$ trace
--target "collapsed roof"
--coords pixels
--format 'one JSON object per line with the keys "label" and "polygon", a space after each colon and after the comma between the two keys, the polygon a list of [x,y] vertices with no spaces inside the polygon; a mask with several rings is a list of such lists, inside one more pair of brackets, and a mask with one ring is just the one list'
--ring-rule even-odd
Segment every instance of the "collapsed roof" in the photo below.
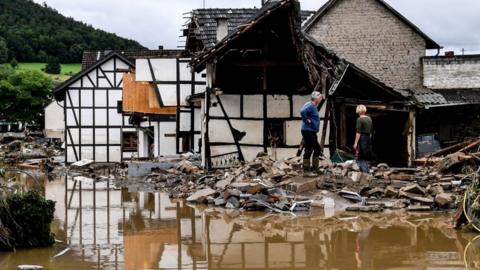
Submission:
{"label": "collapsed roof", "polygon": [[[219,19],[226,19],[228,23],[228,32],[229,34],[235,31],[240,26],[248,21],[262,9],[252,8],[235,9],[231,8],[228,9],[216,8],[210,9],[197,9],[192,11],[188,22],[184,31],[184,36],[187,37],[186,44],[186,49],[194,53],[200,52],[212,48],[217,42],[217,38],[216,34],[217,28],[217,23]],[[316,13],[313,11],[301,11],[300,15],[302,21],[306,21]],[[276,4],[276,1],[269,1],[261,8],[264,9]]]}

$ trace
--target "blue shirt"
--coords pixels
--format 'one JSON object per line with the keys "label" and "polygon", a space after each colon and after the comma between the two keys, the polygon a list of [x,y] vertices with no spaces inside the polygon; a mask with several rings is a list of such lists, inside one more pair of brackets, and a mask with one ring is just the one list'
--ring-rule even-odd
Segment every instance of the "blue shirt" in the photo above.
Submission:
{"label": "blue shirt", "polygon": [[303,107],[300,112],[302,120],[302,124],[301,131],[319,132],[320,124],[320,116],[316,106],[311,102],[307,102]]}

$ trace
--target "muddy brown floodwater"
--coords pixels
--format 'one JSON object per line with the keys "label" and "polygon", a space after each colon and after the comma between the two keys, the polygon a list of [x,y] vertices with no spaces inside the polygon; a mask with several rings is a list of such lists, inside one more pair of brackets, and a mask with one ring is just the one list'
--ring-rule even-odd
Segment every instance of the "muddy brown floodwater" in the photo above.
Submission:
{"label": "muddy brown floodwater", "polygon": [[116,188],[109,182],[94,183],[85,178],[76,180],[68,178],[66,186],[64,179],[47,183],[44,190],[46,197],[57,202],[55,220],[51,227],[61,242],[50,248],[20,250],[14,253],[0,253],[0,269],[9,270],[20,264],[42,265],[47,269],[197,269],[480,269],[480,239],[474,234],[451,229],[451,214],[403,213],[359,214],[346,213],[333,215],[331,211],[325,213],[323,209],[313,210],[309,216],[272,215],[263,213],[243,213],[236,210],[190,206],[181,201],[171,201],[166,194],[139,192]]}

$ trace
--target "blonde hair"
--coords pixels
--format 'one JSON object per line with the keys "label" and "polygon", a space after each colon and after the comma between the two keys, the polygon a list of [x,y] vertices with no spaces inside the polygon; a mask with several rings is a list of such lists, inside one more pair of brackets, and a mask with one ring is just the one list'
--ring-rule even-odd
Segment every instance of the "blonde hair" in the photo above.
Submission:
{"label": "blonde hair", "polygon": [[367,109],[365,105],[358,105],[356,108],[356,113],[359,114],[365,114],[367,111]]}

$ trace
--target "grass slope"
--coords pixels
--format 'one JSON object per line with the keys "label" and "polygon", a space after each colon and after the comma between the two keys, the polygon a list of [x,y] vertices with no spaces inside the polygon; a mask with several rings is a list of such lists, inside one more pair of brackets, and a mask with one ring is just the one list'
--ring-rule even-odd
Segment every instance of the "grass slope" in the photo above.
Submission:
{"label": "grass slope", "polygon": [[48,74],[43,71],[46,65],[46,63],[19,63],[18,66],[18,70],[34,70],[42,72],[51,78],[56,81],[64,81],[68,79],[72,76],[81,71],[81,64],[61,64],[61,74],[58,75]]}

